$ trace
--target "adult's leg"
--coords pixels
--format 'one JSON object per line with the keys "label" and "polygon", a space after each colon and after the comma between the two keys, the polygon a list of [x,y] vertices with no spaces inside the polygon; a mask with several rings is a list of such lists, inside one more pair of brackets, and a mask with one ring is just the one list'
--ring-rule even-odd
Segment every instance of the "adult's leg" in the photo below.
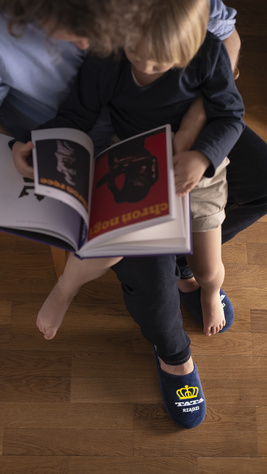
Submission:
{"label": "adult's leg", "polygon": [[[197,368],[190,355],[190,340],[183,329],[179,301],[179,295],[176,284],[179,273],[174,256],[161,256],[157,257],[147,257],[125,258],[113,267],[121,283],[126,306],[132,317],[139,325],[144,336],[153,343],[162,398],[168,413],[175,423],[184,428],[192,428],[197,426],[203,421],[206,411],[206,404]],[[188,409],[184,398],[193,399],[194,409]]]}
{"label": "adult's leg", "polygon": [[231,239],[237,234],[251,225],[267,213],[267,187],[266,183],[267,169],[267,143],[258,136],[248,127],[246,127],[238,141],[232,150],[229,154],[230,163],[227,168],[228,194],[228,199],[226,207],[226,218],[222,226],[222,237],[223,243]]}
{"label": "adult's leg", "polygon": [[179,295],[176,284],[179,277],[179,272],[177,269],[175,257],[167,255],[168,256],[146,257],[135,257],[125,258],[112,267],[121,283],[125,304],[130,314],[140,327],[144,337],[157,346],[157,351],[162,360],[167,363],[181,364],[190,358],[190,340],[183,328],[182,316],[180,310],[180,306]]}

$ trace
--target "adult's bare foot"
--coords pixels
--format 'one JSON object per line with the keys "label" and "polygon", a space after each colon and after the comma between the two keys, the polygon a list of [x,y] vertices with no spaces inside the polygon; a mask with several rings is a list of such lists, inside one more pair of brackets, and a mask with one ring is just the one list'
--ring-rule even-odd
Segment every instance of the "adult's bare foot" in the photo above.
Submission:
{"label": "adult's bare foot", "polygon": [[48,340],[54,338],[58,330],[61,325],[64,318],[66,312],[72,300],[75,295],[70,295],[65,292],[62,283],[60,276],[59,280],[50,293],[43,304],[38,314],[36,324],[40,331],[44,334],[44,338]]}

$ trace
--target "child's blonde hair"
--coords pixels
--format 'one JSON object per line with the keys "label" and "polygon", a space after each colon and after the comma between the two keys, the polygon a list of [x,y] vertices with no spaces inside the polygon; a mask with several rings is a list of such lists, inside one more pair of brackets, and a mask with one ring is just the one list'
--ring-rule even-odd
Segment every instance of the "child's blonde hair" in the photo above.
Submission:
{"label": "child's blonde hair", "polygon": [[151,59],[161,64],[166,63],[172,63],[179,67],[184,68],[196,54],[205,39],[210,10],[210,0],[141,0],[137,13],[129,12],[130,18],[126,19],[125,40],[125,48],[136,46],[140,40],[145,39],[147,44],[148,51]]}

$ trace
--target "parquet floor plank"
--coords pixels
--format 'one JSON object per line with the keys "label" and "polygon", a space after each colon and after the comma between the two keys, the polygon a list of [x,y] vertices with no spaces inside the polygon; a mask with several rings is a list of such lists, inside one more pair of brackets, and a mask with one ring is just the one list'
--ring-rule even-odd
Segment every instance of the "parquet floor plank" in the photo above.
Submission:
{"label": "parquet floor plank", "polygon": [[220,457],[216,458],[208,457],[200,457],[198,460],[198,474],[218,474],[233,473],[235,472],[239,474],[250,474],[254,473],[261,474],[266,474],[267,457],[251,457],[246,456],[244,457]]}

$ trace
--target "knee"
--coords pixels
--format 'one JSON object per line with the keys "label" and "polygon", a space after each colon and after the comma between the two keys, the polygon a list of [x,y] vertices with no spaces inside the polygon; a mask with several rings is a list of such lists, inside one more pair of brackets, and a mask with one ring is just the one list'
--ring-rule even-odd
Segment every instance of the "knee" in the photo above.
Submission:
{"label": "knee", "polygon": [[117,276],[124,288],[134,292],[145,293],[151,289],[156,298],[158,293],[162,294],[163,292],[167,293],[169,288],[176,284],[177,280],[176,261],[174,256],[161,256],[159,257],[136,257],[124,258],[116,265],[112,269],[116,272]]}
{"label": "knee", "polygon": [[220,285],[222,284],[224,277],[224,266],[222,262],[219,262],[215,265],[211,265],[207,264],[207,265],[201,268],[199,268],[194,271],[194,275],[196,279],[200,285],[201,286],[205,284],[210,284],[214,282],[220,281]]}

